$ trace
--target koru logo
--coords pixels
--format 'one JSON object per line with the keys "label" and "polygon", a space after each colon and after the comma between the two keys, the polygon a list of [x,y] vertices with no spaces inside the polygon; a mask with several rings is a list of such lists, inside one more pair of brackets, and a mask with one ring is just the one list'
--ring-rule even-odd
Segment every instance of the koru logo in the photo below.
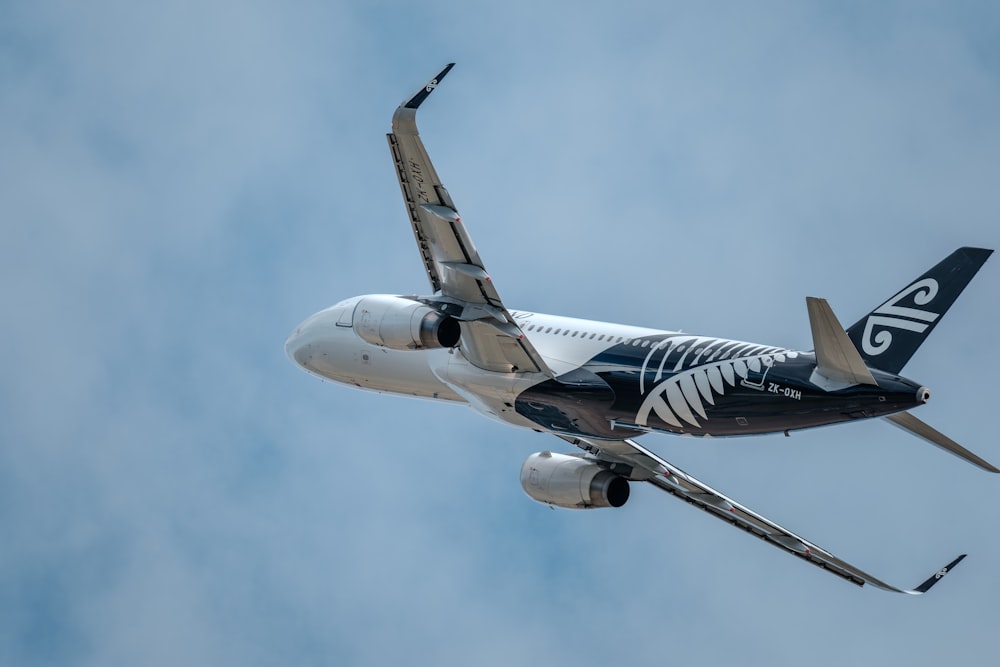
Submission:
{"label": "koru logo", "polygon": [[[939,287],[937,281],[931,277],[913,283],[877,309],[867,318],[862,341],[863,352],[874,357],[888,350],[892,342],[892,333],[887,329],[899,329],[922,333],[938,318],[939,314],[925,310],[897,305],[911,294],[914,305],[919,306],[927,305],[936,297]],[[878,332],[874,331],[875,327],[881,328]]]}
{"label": "koru logo", "polygon": [[425,90],[428,93],[430,93],[437,87],[438,83],[438,79],[433,79],[426,85]]}

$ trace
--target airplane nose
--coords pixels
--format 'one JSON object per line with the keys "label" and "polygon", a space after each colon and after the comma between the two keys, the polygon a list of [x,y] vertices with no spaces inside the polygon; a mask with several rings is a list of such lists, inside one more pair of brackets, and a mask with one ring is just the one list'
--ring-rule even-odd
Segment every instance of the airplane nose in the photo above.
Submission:
{"label": "airplane nose", "polygon": [[291,361],[308,372],[330,379],[336,379],[340,376],[343,360],[343,342],[340,335],[346,328],[337,326],[338,314],[336,308],[329,308],[313,315],[301,323],[287,338],[285,344],[286,354]]}
{"label": "airplane nose", "polygon": [[309,358],[312,345],[316,340],[317,327],[324,315],[325,310],[308,318],[298,325],[294,331],[290,333],[285,342],[285,351],[289,359],[300,366],[305,366]]}
{"label": "airplane nose", "polygon": [[297,364],[301,366],[301,353],[302,347],[301,343],[302,335],[302,327],[300,324],[287,338],[284,345],[285,352],[288,358]]}

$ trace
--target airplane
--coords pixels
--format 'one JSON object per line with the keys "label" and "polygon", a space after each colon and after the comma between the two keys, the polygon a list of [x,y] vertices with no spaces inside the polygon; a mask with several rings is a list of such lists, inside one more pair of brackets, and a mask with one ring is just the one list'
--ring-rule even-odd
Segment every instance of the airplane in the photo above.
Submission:
{"label": "airplane", "polygon": [[777,433],[878,417],[994,474],[1000,470],[914,416],[910,411],[929,401],[929,389],[898,374],[992,253],[989,249],[961,247],[845,330],[825,299],[806,297],[814,349],[810,351],[509,309],[505,305],[452,200],[432,164],[417,130],[416,112],[454,66],[452,62],[396,109],[387,137],[405,206],[432,291],[424,295],[364,295],[346,299],[305,319],[284,344],[288,358],[314,376],[367,390],[463,404],[500,422],[553,435],[578,449],[569,454],[543,450],[526,458],[519,477],[526,495],[549,506],[573,509],[620,507],[629,499],[631,483],[647,483],[849,582],[912,595],[925,593],[966,556],[960,555],[913,589],[889,585],[696,479],[636,440],[651,432],[698,436],[732,436]]}

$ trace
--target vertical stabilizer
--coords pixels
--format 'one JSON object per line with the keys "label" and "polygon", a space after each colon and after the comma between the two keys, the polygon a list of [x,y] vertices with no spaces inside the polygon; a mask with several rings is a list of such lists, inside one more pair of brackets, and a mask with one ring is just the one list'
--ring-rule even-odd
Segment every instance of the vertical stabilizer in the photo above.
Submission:
{"label": "vertical stabilizer", "polygon": [[990,249],[965,247],[957,250],[848,329],[847,332],[867,366],[898,374],[992,253]]}

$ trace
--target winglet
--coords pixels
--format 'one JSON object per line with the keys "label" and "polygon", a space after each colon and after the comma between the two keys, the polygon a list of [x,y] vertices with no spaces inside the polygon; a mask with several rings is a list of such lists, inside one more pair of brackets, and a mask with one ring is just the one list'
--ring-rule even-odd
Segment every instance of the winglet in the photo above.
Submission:
{"label": "winglet", "polygon": [[807,297],[807,304],[817,363],[817,372],[831,380],[853,384],[862,384],[878,386],[857,349],[836,317],[826,300],[814,297]]}
{"label": "winglet", "polygon": [[393,133],[414,135],[418,134],[416,126],[416,112],[419,107],[434,90],[455,64],[450,63],[440,72],[397,108],[392,119]]}
{"label": "winglet", "polygon": [[942,568],[916,588],[911,591],[905,591],[911,594],[921,594],[925,593],[949,572],[960,562],[966,557],[966,554],[962,554],[955,559],[950,563]]}
{"label": "winglet", "polygon": [[448,63],[444,69],[429,81],[408,100],[401,105],[406,108],[413,109],[417,109],[422,103],[433,91],[450,70],[454,67],[455,63]]}

